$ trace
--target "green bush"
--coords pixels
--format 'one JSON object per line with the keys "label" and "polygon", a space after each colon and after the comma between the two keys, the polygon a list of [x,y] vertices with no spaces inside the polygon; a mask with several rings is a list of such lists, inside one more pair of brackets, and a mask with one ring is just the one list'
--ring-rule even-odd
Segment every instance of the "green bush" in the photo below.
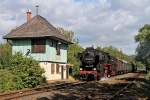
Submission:
{"label": "green bush", "polygon": [[22,54],[18,53],[14,55],[12,55],[11,46],[8,44],[0,44],[0,91],[5,91],[15,89],[29,88],[36,87],[36,86],[46,82],[46,78],[41,75],[44,73],[44,70],[40,68],[39,63],[33,59],[25,56],[22,56]]}
{"label": "green bush", "polygon": [[10,90],[15,89],[14,86],[15,88],[15,77],[10,71],[5,69],[1,69],[0,72],[0,92],[2,92]]}
{"label": "green bush", "polygon": [[4,69],[8,67],[9,67],[10,63],[10,59],[12,55],[11,50],[11,46],[7,43],[5,44],[0,44],[0,69]]}
{"label": "green bush", "polygon": [[12,74],[16,75],[16,81],[17,79],[16,88],[19,89],[26,88],[30,87],[28,88],[36,87],[36,86],[41,84],[45,82],[46,82],[45,77],[42,76],[43,72],[44,74],[44,69],[43,69],[39,66],[39,62],[38,62],[31,58],[25,57],[27,56],[22,56],[22,55],[18,53],[14,55],[13,55],[11,60],[10,63],[11,65],[10,70],[14,73]]}

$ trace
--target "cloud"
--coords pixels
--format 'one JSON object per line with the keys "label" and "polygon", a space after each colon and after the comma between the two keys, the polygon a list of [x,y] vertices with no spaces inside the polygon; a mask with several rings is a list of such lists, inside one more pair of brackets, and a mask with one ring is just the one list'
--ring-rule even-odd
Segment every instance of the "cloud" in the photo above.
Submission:
{"label": "cloud", "polygon": [[[144,24],[149,23],[150,23],[150,1],[148,0],[14,0],[16,1],[10,0],[2,0],[0,4],[0,37],[4,34],[8,32],[15,27],[20,25],[26,21],[26,13],[27,9],[31,9],[33,13],[33,15],[36,15],[35,10],[35,5],[39,4],[39,14],[46,18],[52,24],[57,27],[64,27],[65,29],[72,30],[75,32],[82,46],[87,47],[85,46],[90,46],[93,44],[96,46],[100,45],[105,46],[111,45],[122,49],[125,53],[130,54],[134,54],[137,45],[134,40],[134,35],[137,34],[139,28],[143,26]],[[1,38],[0,41],[2,41]]]}

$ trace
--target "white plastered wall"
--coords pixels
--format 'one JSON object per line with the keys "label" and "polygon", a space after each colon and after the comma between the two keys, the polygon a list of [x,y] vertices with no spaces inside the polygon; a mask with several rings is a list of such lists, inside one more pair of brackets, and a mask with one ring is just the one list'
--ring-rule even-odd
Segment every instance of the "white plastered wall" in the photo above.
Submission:
{"label": "white plastered wall", "polygon": [[61,66],[63,66],[63,79],[67,79],[66,72],[67,74],[67,69],[66,64],[59,64],[60,68],[59,66],[59,72],[61,73],[57,73],[56,70],[56,66],[57,68],[56,63],[53,63],[54,64],[55,67],[53,68],[55,68],[54,73],[55,74],[51,74],[51,64],[53,64],[50,62],[40,62],[41,69],[42,67],[45,71],[45,73],[43,74],[46,78],[48,80],[61,80],[62,79],[62,75],[61,77],[62,73],[61,70],[62,72]]}

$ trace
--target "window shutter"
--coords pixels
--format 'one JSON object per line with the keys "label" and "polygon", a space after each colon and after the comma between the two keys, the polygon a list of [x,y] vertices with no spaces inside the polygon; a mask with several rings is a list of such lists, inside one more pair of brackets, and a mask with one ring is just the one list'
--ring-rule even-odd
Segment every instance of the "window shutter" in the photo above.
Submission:
{"label": "window shutter", "polygon": [[55,64],[51,64],[51,74],[54,74],[55,70]]}
{"label": "window shutter", "polygon": [[32,41],[32,53],[44,53],[46,49],[46,41],[43,39],[32,39],[31,43]]}
{"label": "window shutter", "polygon": [[60,73],[60,68],[59,64],[56,64],[56,72],[57,74]]}

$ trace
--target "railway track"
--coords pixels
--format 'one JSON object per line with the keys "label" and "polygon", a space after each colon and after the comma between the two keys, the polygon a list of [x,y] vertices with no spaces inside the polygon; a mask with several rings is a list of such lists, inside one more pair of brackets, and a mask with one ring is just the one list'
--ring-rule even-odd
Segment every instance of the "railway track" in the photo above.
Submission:
{"label": "railway track", "polygon": [[34,95],[46,92],[50,92],[54,90],[57,90],[65,88],[71,86],[75,86],[85,84],[85,82],[63,82],[65,83],[52,84],[36,88],[19,91],[13,92],[8,93],[0,94],[0,100],[14,100],[18,98],[21,98],[27,96]]}
{"label": "railway track", "polygon": [[[60,92],[63,93],[63,91],[71,91],[67,93],[77,94],[77,100],[116,100],[116,98],[117,98],[127,90],[132,87],[135,83],[137,78],[142,74],[140,73],[138,73],[134,75],[136,76],[129,77],[133,79],[131,81],[127,81],[127,83],[122,83],[114,85],[111,86],[111,85],[102,84],[97,81],[87,82],[71,82],[57,83],[44,86],[37,88],[31,89],[20,91],[18,91],[10,93],[0,94],[0,100],[14,100],[30,96],[34,96],[39,95],[43,96],[42,93],[49,93],[56,90],[62,91]],[[74,91],[78,90],[77,91],[77,92]],[[90,84],[92,85],[89,85]]]}
{"label": "railway track", "polygon": [[[138,79],[141,74],[141,72],[139,72],[132,81],[132,82],[127,85],[120,90],[117,91],[113,96],[108,99],[111,100],[115,100],[116,97],[120,96],[120,94],[121,94],[128,89],[134,85],[135,85],[137,79],[137,77]],[[142,74],[143,74],[143,73],[142,72]]]}
{"label": "railway track", "polygon": [[[133,86],[136,82],[136,78],[137,78],[142,74],[140,73],[139,73],[135,76],[134,76],[133,80],[127,83],[123,83],[119,85],[114,87],[115,88],[109,88],[108,91],[110,92],[99,92],[93,91],[85,93],[86,94],[79,99],[80,100],[118,100],[117,97],[118,97],[124,93],[124,91],[128,90],[129,88]],[[128,97],[125,98],[128,99]]]}

